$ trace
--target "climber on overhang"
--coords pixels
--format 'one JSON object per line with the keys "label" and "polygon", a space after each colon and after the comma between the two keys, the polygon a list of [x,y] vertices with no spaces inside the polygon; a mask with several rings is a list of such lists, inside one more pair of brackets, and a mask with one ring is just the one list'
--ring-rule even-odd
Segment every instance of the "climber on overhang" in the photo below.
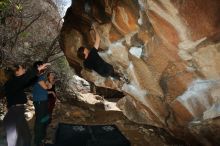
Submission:
{"label": "climber on overhang", "polygon": [[85,48],[87,47],[82,47],[78,48],[77,52],[77,56],[81,59],[83,60],[84,67],[95,71],[99,74],[104,77],[108,77],[110,76],[114,78],[119,80],[120,78],[120,77],[119,73],[115,72],[113,66],[110,64],[106,62],[99,56],[98,51],[100,43],[100,36],[97,30],[97,23],[93,23],[92,27],[95,32],[95,41],[94,45],[91,49]]}

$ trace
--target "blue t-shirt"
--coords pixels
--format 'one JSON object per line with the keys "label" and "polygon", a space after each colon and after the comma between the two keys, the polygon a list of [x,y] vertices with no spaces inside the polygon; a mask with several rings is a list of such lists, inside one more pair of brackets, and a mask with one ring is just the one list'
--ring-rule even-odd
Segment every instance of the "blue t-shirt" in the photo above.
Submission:
{"label": "blue t-shirt", "polygon": [[41,81],[45,81],[46,79],[44,75],[40,75],[38,78],[37,82],[34,84],[33,91],[33,101],[43,101],[48,100],[48,94],[47,90],[46,90],[40,86],[39,82]]}

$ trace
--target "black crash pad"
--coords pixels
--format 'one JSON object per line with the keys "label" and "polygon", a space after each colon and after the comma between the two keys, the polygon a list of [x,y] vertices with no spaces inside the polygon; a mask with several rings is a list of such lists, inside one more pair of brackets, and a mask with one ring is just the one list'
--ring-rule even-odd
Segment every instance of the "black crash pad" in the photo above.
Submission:
{"label": "black crash pad", "polygon": [[119,129],[118,129],[116,125],[79,125],[71,124],[59,123],[55,139],[55,144],[50,146],[130,146],[130,142],[127,140],[125,136],[123,136]]}

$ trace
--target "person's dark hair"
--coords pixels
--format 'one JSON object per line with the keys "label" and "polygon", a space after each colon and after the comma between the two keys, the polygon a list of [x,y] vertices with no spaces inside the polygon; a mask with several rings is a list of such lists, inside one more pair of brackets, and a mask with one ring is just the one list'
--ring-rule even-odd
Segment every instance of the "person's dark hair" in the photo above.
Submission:
{"label": "person's dark hair", "polygon": [[10,70],[14,72],[14,73],[19,70],[20,67],[25,68],[26,68],[26,65],[21,63],[16,63],[18,64],[13,64],[10,68]]}
{"label": "person's dark hair", "polygon": [[77,54],[77,55],[80,59],[85,60],[85,56],[84,51],[85,47],[80,47],[79,49],[78,47]]}
{"label": "person's dark hair", "polygon": [[[35,68],[37,71],[38,67],[38,66],[43,65],[43,61],[36,61],[35,63],[34,61],[33,68]],[[42,70],[38,73],[40,74],[44,72],[46,70]]]}
{"label": "person's dark hair", "polygon": [[19,70],[20,66],[20,64],[13,64],[11,68],[11,69],[14,73]]}
{"label": "person's dark hair", "polygon": [[47,73],[47,78],[49,78],[50,74],[54,74],[55,76],[55,72],[51,71]]}
{"label": "person's dark hair", "polygon": [[37,61],[35,62],[34,62],[33,66],[36,70],[38,67],[38,66],[43,65],[43,61]]}

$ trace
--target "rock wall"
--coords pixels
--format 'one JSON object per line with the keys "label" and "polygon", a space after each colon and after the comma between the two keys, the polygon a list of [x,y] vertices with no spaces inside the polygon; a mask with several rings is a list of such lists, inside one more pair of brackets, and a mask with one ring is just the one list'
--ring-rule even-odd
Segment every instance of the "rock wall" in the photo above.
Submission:
{"label": "rock wall", "polygon": [[[180,137],[193,141],[193,132],[190,132],[188,124],[193,121],[213,118],[218,116],[216,111],[219,107],[219,90],[220,66],[219,62],[220,34],[220,0],[214,0],[210,1],[188,0],[107,0],[102,1],[94,0],[73,0],[72,5],[67,11],[64,20],[64,24],[61,33],[61,43],[63,51],[69,62],[78,74],[82,76],[87,80],[93,82],[95,85],[118,90],[123,92],[127,95],[122,101],[118,103],[127,117],[136,122],[150,124],[155,126],[162,127]],[[93,71],[86,70],[82,65],[82,61],[76,56],[77,48],[83,45],[88,47],[93,45],[94,37],[89,33],[92,22],[99,22],[98,30],[101,36],[100,54],[107,62],[111,63],[118,72],[122,73],[129,82],[118,81],[111,78],[103,78]]]}

